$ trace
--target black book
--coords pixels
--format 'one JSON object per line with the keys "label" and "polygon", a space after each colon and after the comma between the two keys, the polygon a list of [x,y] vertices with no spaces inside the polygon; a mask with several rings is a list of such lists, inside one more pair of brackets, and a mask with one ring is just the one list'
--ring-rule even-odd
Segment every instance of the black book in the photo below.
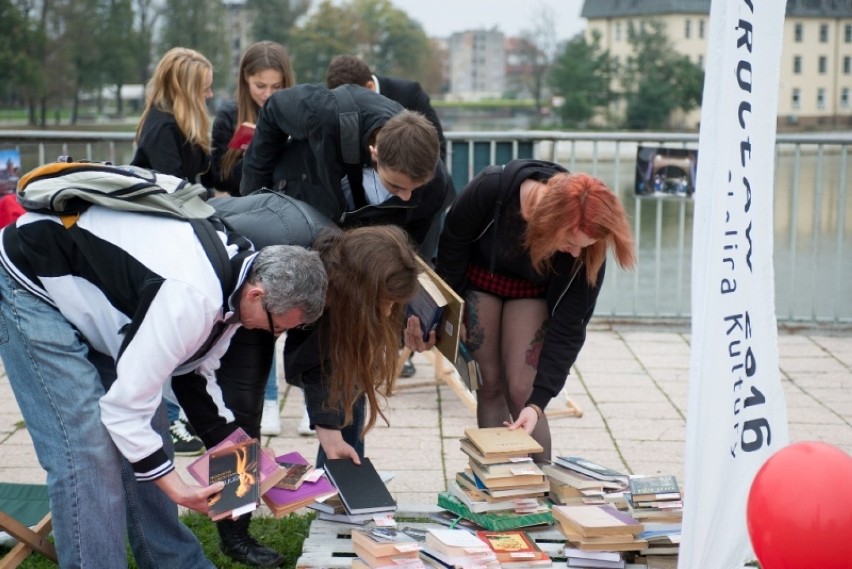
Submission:
{"label": "black book", "polygon": [[212,496],[208,500],[210,518],[216,520],[228,517],[237,517],[256,508],[260,500],[258,463],[259,447],[256,439],[251,439],[209,454],[209,483],[224,482],[225,486],[222,491]]}
{"label": "black book", "polygon": [[349,459],[330,459],[326,461],[323,468],[331,481],[337,488],[340,498],[348,514],[359,514],[385,512],[391,512],[397,510],[397,505],[369,458],[363,457],[359,466]]}
{"label": "black book", "polygon": [[413,315],[418,317],[424,341],[428,341],[429,333],[434,330],[439,338],[440,334],[439,325],[443,316],[447,300],[438,287],[427,273],[423,272],[418,276],[418,286],[415,294],[406,307],[406,318]]}

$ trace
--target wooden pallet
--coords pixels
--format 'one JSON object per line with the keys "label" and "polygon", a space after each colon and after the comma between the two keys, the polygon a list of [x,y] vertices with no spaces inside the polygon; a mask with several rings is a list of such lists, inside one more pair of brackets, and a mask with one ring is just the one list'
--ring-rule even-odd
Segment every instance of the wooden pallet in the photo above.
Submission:
{"label": "wooden pallet", "polygon": [[[351,537],[352,529],[362,527],[322,520],[314,520],[311,525],[309,535],[304,542],[302,553],[296,563],[296,569],[349,569],[355,556],[352,548]],[[568,569],[563,553],[565,541],[563,534],[553,527],[545,528],[526,528],[527,533],[553,560],[552,569]],[[653,556],[646,558],[647,565],[637,565],[649,569],[677,569],[677,556]],[[420,512],[413,514],[396,514],[399,528],[412,527],[426,529],[436,527],[446,527],[436,523],[410,522],[401,521],[407,517],[419,519],[426,517],[425,513]]]}

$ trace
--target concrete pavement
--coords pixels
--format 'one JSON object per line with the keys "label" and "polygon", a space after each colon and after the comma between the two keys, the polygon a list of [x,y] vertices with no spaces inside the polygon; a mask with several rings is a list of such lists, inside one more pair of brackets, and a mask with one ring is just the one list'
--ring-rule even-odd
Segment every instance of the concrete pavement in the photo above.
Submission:
{"label": "concrete pavement", "polygon": [[[686,325],[654,324],[649,322],[611,323],[600,320],[591,325],[587,340],[564,393],[584,411],[581,418],[564,415],[550,418],[554,454],[577,454],[611,467],[638,474],[671,473],[683,483],[690,331]],[[390,427],[379,426],[367,436],[367,453],[380,470],[394,471],[395,476],[388,486],[400,505],[435,505],[436,496],[467,462],[457,443],[465,428],[475,426],[475,415],[447,385],[427,385],[434,376],[429,358],[419,353],[415,358],[417,376],[399,381],[401,386],[418,384],[422,386],[403,389],[389,401]],[[814,440],[828,442],[852,454],[852,332],[849,328],[815,327],[805,330],[779,330],[780,369],[787,402],[791,442]],[[46,478],[35,457],[31,442],[6,377],[0,375],[0,482],[43,483]],[[312,461],[317,447],[316,438],[299,436],[296,430],[301,414],[301,391],[289,387],[282,381],[282,435],[263,438],[278,454],[296,449]],[[193,459],[178,458],[178,470],[188,479],[184,466]],[[549,406],[548,414],[564,405],[564,397]]]}

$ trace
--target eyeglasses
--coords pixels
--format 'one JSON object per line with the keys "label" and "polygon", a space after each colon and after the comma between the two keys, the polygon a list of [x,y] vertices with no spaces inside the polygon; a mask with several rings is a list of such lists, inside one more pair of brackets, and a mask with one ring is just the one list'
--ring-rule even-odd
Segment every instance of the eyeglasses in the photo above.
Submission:
{"label": "eyeglasses", "polygon": [[276,331],[273,319],[271,312],[267,309],[265,307],[265,311],[267,316],[269,328],[271,333],[274,335],[276,334]]}

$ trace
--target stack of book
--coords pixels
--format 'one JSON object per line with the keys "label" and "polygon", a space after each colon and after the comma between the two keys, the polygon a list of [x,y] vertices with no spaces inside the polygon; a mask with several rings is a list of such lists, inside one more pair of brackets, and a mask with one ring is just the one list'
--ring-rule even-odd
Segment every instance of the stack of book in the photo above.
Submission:
{"label": "stack of book", "polygon": [[363,456],[360,460],[361,464],[357,466],[351,459],[328,459],[324,465],[325,473],[336,488],[343,507],[343,514],[347,519],[339,519],[335,520],[351,523],[362,523],[377,516],[391,514],[397,510],[397,504],[391,495],[382,479],[369,458]]}
{"label": "stack of book", "polygon": [[608,502],[608,496],[622,492],[623,485],[618,482],[597,479],[565,467],[557,463],[542,465],[542,469],[549,481],[549,496],[554,503],[565,505],[570,504],[602,504]]}
{"label": "stack of book", "polygon": [[[263,500],[274,516],[281,517],[309,505],[318,500],[326,500],[337,494],[337,490],[324,475],[319,475],[315,478],[307,479],[300,474],[293,474],[293,478],[297,477],[303,481],[295,485],[295,480],[291,479],[291,483],[285,484],[291,488],[274,486],[263,495]],[[275,463],[288,465],[283,471],[296,472],[294,465],[308,465],[307,460],[297,451],[275,457]]]}
{"label": "stack of book", "polygon": [[629,480],[629,492],[626,496],[630,514],[639,520],[669,523],[678,523],[682,521],[683,511],[682,496],[675,475],[655,475],[653,476],[631,476]]}
{"label": "stack of book", "polygon": [[566,544],[564,551],[567,567],[573,567],[599,569],[625,569],[625,561],[621,554],[617,552],[584,551]]}
{"label": "stack of book", "polygon": [[483,569],[500,568],[501,566],[495,554],[489,546],[475,535],[465,530],[438,528],[428,530],[424,544],[422,545],[421,554],[432,566],[445,567],[463,567],[467,569]]}
{"label": "stack of book", "polygon": [[368,530],[353,530],[351,535],[353,550],[358,557],[352,564],[352,568],[372,568],[389,567],[409,569],[420,569],[425,567],[419,557],[421,547],[418,541],[404,533],[393,528],[385,527],[375,527]]}
{"label": "stack of book", "polygon": [[558,505],[553,507],[552,513],[560,529],[572,547],[585,551],[639,551],[648,547],[648,542],[638,536],[645,528],[639,521],[609,505]]}

